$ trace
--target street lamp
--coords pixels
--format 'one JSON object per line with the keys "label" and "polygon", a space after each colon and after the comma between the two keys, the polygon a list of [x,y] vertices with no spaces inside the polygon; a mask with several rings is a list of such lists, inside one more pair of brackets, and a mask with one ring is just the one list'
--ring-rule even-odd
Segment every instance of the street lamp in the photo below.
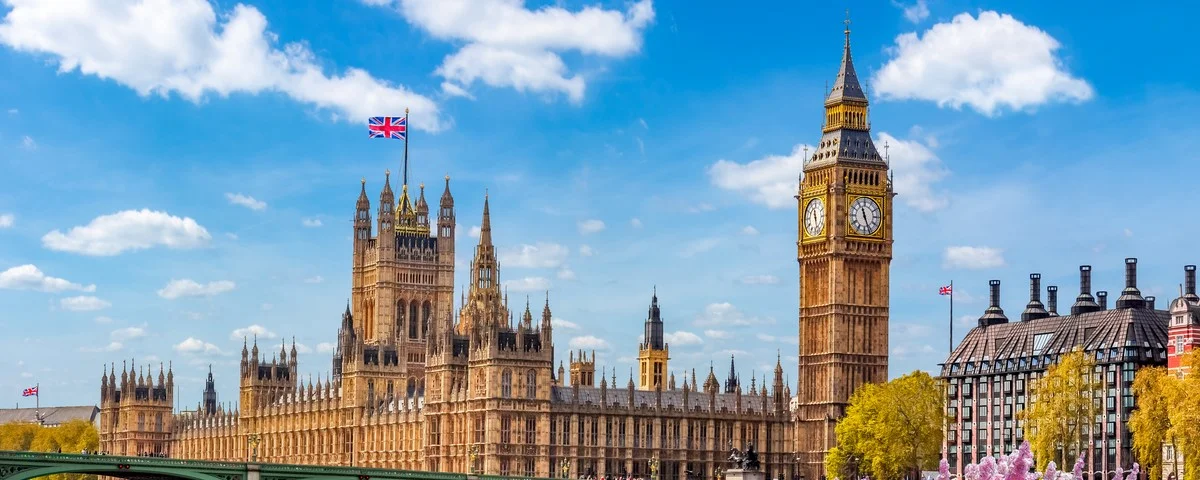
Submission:
{"label": "street lamp", "polygon": [[470,463],[469,470],[473,475],[478,474],[476,466],[476,460],[478,456],[478,446],[475,444],[471,444],[469,451],[469,459]]}
{"label": "street lamp", "polygon": [[560,467],[562,478],[568,478],[570,468],[570,464],[569,460],[564,458],[561,462]]}
{"label": "street lamp", "polygon": [[657,457],[653,457],[648,461],[649,468],[651,475],[651,480],[658,480],[659,459]]}
{"label": "street lamp", "polygon": [[251,451],[250,460],[252,463],[256,461],[257,457],[257,448],[261,441],[258,434],[251,434],[248,438],[248,443],[250,447]]}

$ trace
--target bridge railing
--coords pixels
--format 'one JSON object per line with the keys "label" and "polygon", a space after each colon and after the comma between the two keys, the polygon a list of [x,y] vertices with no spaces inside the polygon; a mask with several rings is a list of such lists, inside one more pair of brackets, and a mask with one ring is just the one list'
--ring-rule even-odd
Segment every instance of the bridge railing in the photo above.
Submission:
{"label": "bridge railing", "polygon": [[17,451],[0,451],[0,458],[15,460],[66,462],[88,464],[108,464],[119,463],[133,465],[144,465],[194,467],[240,470],[245,470],[245,463],[174,459],[162,457],[152,457],[56,453]]}

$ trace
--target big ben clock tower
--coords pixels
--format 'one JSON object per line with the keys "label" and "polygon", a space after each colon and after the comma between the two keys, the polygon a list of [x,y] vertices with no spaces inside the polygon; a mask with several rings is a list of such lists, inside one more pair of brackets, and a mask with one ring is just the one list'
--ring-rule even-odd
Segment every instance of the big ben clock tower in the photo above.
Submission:
{"label": "big ben clock tower", "polygon": [[860,85],[851,58],[849,23],[847,19],[841,68],[824,104],[825,114],[821,138],[814,153],[806,159],[797,199],[799,212],[798,254],[800,284],[799,299],[799,374],[796,447],[802,473],[807,480],[818,480],[824,477],[824,455],[836,444],[834,432],[837,420],[843,416],[852,393],[866,382],[886,382],[888,368],[889,266],[892,254],[892,187],[886,162],[871,140],[867,98]]}

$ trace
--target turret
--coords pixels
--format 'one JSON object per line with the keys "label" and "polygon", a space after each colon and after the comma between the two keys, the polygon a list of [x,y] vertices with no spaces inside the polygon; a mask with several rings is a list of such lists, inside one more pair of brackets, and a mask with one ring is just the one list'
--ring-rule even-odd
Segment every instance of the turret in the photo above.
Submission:
{"label": "turret", "polygon": [[218,404],[214,378],[213,376],[211,364],[210,363],[208,375],[206,380],[205,389],[203,393],[203,407],[201,411],[206,415],[212,415],[216,413]]}
{"label": "turret", "polygon": [[774,381],[772,387],[772,395],[774,403],[774,408],[776,413],[781,413],[787,408],[787,399],[785,398],[784,387],[783,369],[781,362],[781,354],[777,352],[777,363],[774,370]]}
{"label": "turret", "polygon": [[737,375],[735,367],[734,356],[731,355],[730,369],[725,384],[724,393],[734,393],[740,386],[740,377]]}
{"label": "turret", "polygon": [[367,244],[371,237],[371,220],[369,210],[370,206],[365,189],[365,177],[361,182],[361,187],[360,194],[356,203],[356,210],[354,220],[354,246],[356,256],[360,256],[365,251]]}
{"label": "turret", "polygon": [[424,185],[422,182],[419,186],[419,197],[415,206],[416,217],[418,226],[426,231],[428,231],[430,225],[429,218],[429,208],[424,195]]}
{"label": "turret", "polygon": [[[385,183],[380,194],[378,210],[378,228],[382,238],[383,233],[393,231],[395,218],[394,211],[395,200],[393,191],[390,185],[390,170],[385,170]],[[383,242],[381,237],[380,245],[388,244]]]}
{"label": "turret", "polygon": [[438,222],[438,228],[439,246],[447,242],[451,252],[453,252],[453,245],[455,225],[454,200],[451,194],[449,184],[450,178],[447,174],[445,177],[445,187],[439,203]]}

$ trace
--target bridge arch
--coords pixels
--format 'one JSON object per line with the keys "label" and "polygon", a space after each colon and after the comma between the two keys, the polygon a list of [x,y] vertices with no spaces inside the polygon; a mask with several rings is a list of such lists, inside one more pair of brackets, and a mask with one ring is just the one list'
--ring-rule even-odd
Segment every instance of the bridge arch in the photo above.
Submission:
{"label": "bridge arch", "polygon": [[50,475],[71,473],[76,474],[91,474],[135,480],[143,480],[149,477],[169,477],[181,480],[241,480],[245,477],[242,473],[235,474],[215,475],[179,467],[173,468],[139,465],[124,469],[116,465],[82,464],[66,464],[30,468],[17,471],[8,476],[0,477],[0,480],[29,480]]}

